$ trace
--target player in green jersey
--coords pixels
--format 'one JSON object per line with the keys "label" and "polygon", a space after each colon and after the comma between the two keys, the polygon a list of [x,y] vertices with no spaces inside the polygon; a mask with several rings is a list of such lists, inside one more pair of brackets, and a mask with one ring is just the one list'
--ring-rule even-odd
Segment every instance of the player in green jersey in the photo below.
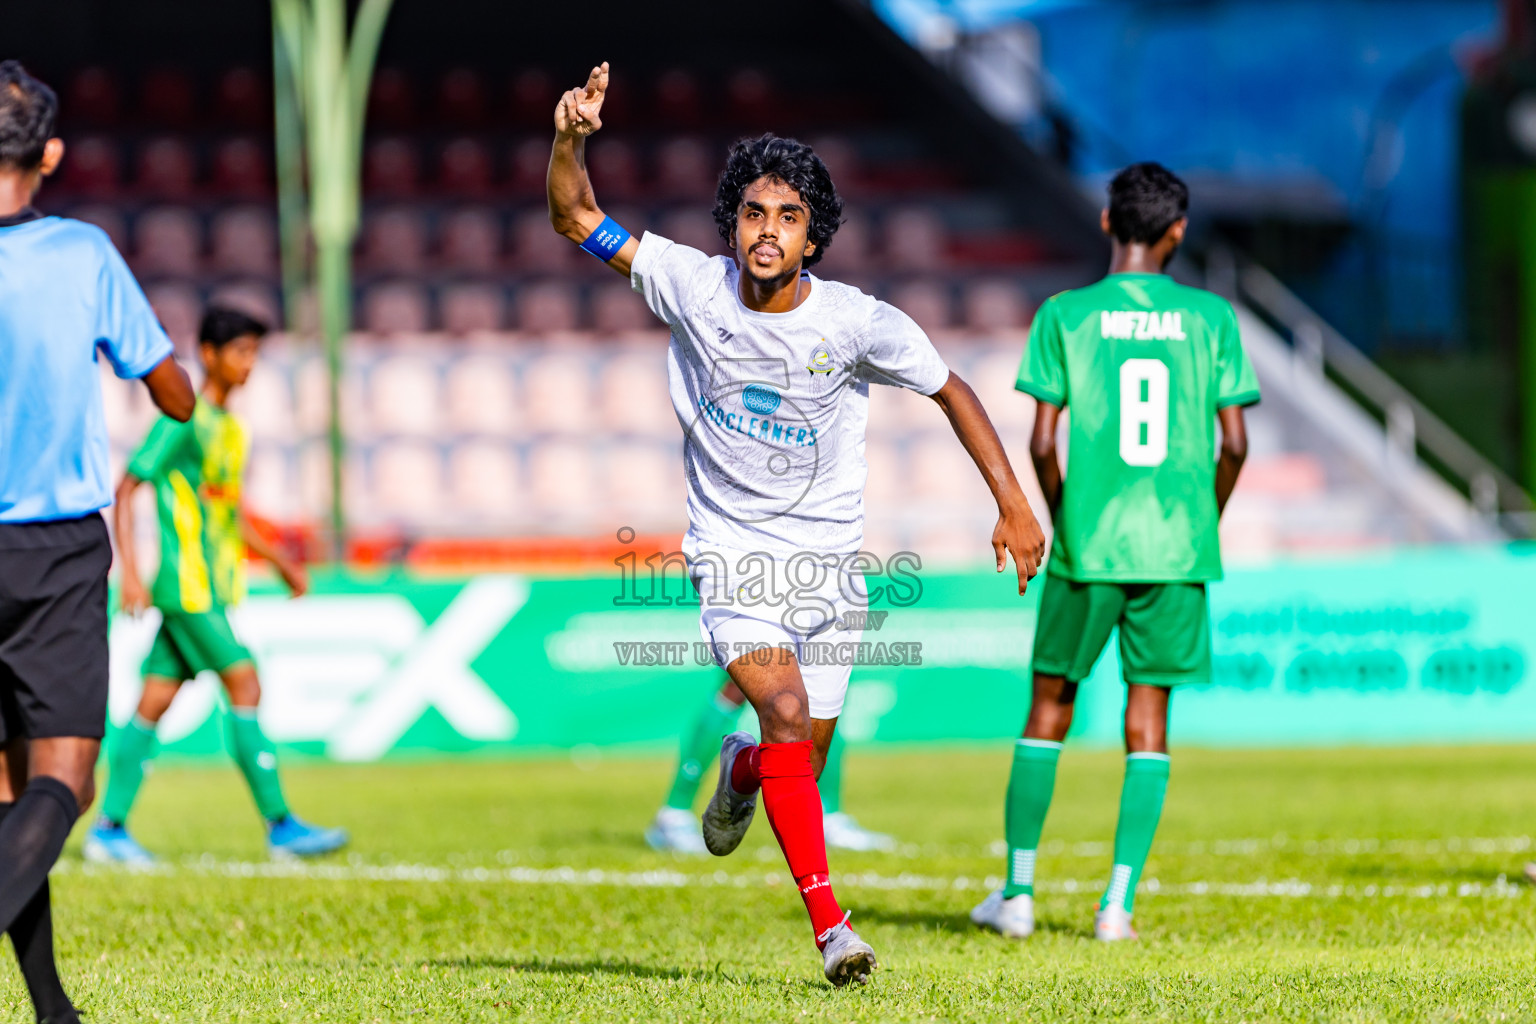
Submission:
{"label": "player in green jersey", "polygon": [[[229,697],[228,745],[266,822],[269,847],[274,855],[310,856],[338,849],[348,841],[345,831],[313,827],[290,814],[279,780],[274,747],[258,724],[259,681],[250,651],[236,638],[225,611],[243,599],[246,548],[273,564],[296,598],[309,586],[303,569],[260,536],[243,515],[240,498],[247,443],[244,429],[225,407],[231,392],[245,383],[255,363],[266,325],[237,311],[210,308],[201,323],[199,355],[207,376],[191,420],[185,424],[161,416],[131,461],[116,494],[115,512],[123,610],[137,615],[152,604],[162,615],[161,627],[143,667],[144,688],[135,716],[115,734],[109,757],[110,774],[99,820],[86,837],[86,858],[104,862],[145,863],[153,858],[128,835],[125,824],[155,750],[155,729],[184,682],[207,670],[219,674]],[[151,590],[143,587],[134,552],[133,493],[142,482],[154,486],[160,531],[160,564]]]}
{"label": "player in green jersey", "polygon": [[[706,851],[699,820],[691,811],[705,768],[719,752],[721,740],[731,729],[745,702],[745,694],[728,679],[700,710],[690,730],[683,735],[678,763],[665,802],[644,834],[648,844],[656,850],[703,855]],[[858,852],[885,851],[895,848],[893,837],[866,829],[841,808],[841,771],[845,745],[840,735],[835,735],[828,749],[825,765],[817,782],[823,810],[824,839],[827,847]]]}
{"label": "player in green jersey", "polygon": [[[1095,919],[1095,934],[1102,940],[1134,939],[1131,918],[1135,890],[1160,817],[1168,777],[1167,722],[1172,688],[1210,679],[1210,638],[1206,584],[1222,575],[1217,525],[1247,452],[1243,408],[1260,400],[1257,379],[1241,347],[1234,309],[1215,294],[1178,284],[1164,272],[1186,231],[1187,187],[1157,163],[1126,167],[1112,181],[1101,225],[1112,241],[1111,273],[1095,285],[1055,295],[1038,310],[1016,387],[1038,400],[1031,455],[1056,527],[1033,651],[1033,702],[1015,751],[1005,813],[1008,854],[1006,885],[972,911],[972,921],[1015,938],[1032,933],[1035,857],[1077,691],[1118,626],[1120,658],[1128,693],[1125,717],[1126,766],[1110,881]],[[1070,407],[1070,468],[1064,480],[1056,450],[1057,418]]]}

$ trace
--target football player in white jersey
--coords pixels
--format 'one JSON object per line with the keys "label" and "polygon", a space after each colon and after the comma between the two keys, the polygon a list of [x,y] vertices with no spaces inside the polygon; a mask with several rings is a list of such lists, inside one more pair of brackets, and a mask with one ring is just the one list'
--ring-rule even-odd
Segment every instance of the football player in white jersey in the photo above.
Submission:
{"label": "football player in white jersey", "polygon": [[758,713],[762,743],[739,731],[724,738],[717,787],[702,820],[705,843],[716,856],[734,851],[751,821],[759,794],[808,912],[829,982],[866,981],[876,964],[873,950],[851,928],[830,887],[817,779],[833,734],[862,632],[858,627],[869,601],[863,578],[874,560],[863,552],[864,438],[870,382],[906,387],[934,398],[997,500],[999,517],[991,540],[999,573],[1013,557],[1020,595],[1044,556],[1044,537],[986,414],[970,388],[948,369],[922,330],[906,314],[851,287],[814,277],[808,272],[827,248],[841,220],[841,204],[826,168],[808,145],[768,135],[735,144],[720,180],[714,216],[731,256],[712,256],[651,233],[636,239],[599,209],[585,165],[585,138],[598,129],[610,69],[593,67],[586,85],[564,93],[557,107],[547,192],[553,228],[627,277],[671,331],[668,359],[669,390],[685,439],[689,526],[682,548],[701,601],[701,634]]}

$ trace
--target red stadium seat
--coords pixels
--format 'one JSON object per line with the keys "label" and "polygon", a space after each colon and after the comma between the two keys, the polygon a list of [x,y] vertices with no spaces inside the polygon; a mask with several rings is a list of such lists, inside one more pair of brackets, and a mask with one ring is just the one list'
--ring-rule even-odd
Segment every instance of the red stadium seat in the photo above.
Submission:
{"label": "red stadium seat", "polygon": [[888,264],[895,269],[908,270],[931,270],[943,267],[947,262],[948,235],[942,220],[935,211],[927,207],[906,207],[895,210],[886,217],[884,228],[884,250]]}
{"label": "red stadium seat", "polygon": [[513,194],[527,198],[543,197],[545,193],[545,183],[551,148],[549,138],[534,137],[523,140],[512,145],[510,153],[509,187]]}
{"label": "red stadium seat", "polygon": [[442,264],[450,270],[489,274],[498,272],[502,262],[502,227],[499,215],[494,209],[483,207],[469,207],[452,211],[441,220],[440,255]]}
{"label": "red stadium seat", "polygon": [[245,279],[228,283],[217,287],[210,296],[209,303],[236,309],[254,317],[276,330],[282,323],[283,319],[276,289],[262,280]]}
{"label": "red stadium seat", "polygon": [[587,434],[592,407],[592,361],[587,351],[567,346],[561,346],[537,355],[526,364],[523,371],[521,409],[524,427],[528,433],[578,435]]}
{"label": "red stadium seat", "polygon": [[202,304],[196,291],[188,285],[179,283],[161,283],[145,287],[146,295],[156,315],[182,356],[191,356],[195,347],[196,337],[202,313]]}
{"label": "red stadium seat", "polygon": [[642,174],[639,156],[634,147],[623,139],[601,139],[587,146],[587,163],[596,193],[605,202],[612,200],[627,201],[639,196],[643,190]]}
{"label": "red stadium seat", "polygon": [[860,157],[856,147],[842,136],[826,135],[811,140],[811,145],[828,170],[836,186],[841,190],[846,190],[862,180],[862,169]]}
{"label": "red stadium seat", "polygon": [[158,68],[147,73],[141,81],[139,110],[141,117],[148,123],[159,127],[174,128],[185,128],[195,119],[198,90],[190,75],[183,70],[174,68]]}
{"label": "red stadium seat", "polygon": [[670,444],[631,440],[615,442],[604,447],[600,461],[600,481],[604,511],[617,522],[650,532],[662,524],[671,525],[685,516],[686,501],[681,461]]}
{"label": "red stadium seat", "polygon": [[427,231],[424,214],[415,207],[399,206],[382,209],[370,214],[365,218],[360,259],[361,264],[370,271],[412,274],[421,272],[426,265]]}
{"label": "red stadium seat", "polygon": [[479,73],[471,68],[456,68],[447,72],[439,82],[437,107],[439,120],[444,124],[455,127],[479,127],[486,118],[487,106],[484,82]]}
{"label": "red stadium seat", "polygon": [[259,206],[241,206],[221,210],[213,216],[210,232],[210,268],[216,272],[267,275],[276,275],[278,267],[277,226],[273,215],[267,208]]}
{"label": "red stadium seat", "polygon": [[528,459],[528,488],[534,509],[545,525],[567,533],[580,533],[590,528],[597,491],[595,466],[590,446],[583,441],[567,440],[546,440],[530,448]]}
{"label": "red stadium seat", "polygon": [[220,126],[247,129],[270,128],[272,120],[271,98],[266,78],[251,67],[238,66],[229,69],[220,75],[217,85],[215,111]]}
{"label": "red stadium seat", "polygon": [[374,431],[379,435],[423,437],[433,436],[439,430],[443,416],[441,387],[437,363],[415,355],[390,355],[382,358],[374,365],[368,379],[369,410]]}
{"label": "red stadium seat", "polygon": [[455,445],[450,452],[448,466],[449,489],[456,509],[468,512],[477,518],[506,521],[521,511],[524,487],[521,477],[521,462],[516,451],[508,444],[477,439]]}
{"label": "red stadium seat", "polygon": [[1030,313],[1026,294],[1020,285],[1005,279],[987,279],[969,282],[965,288],[963,300],[965,326],[978,331],[1004,331],[1022,329],[1028,325]]}
{"label": "red stadium seat", "polygon": [[717,157],[706,143],[697,138],[671,138],[659,145],[656,156],[656,190],[669,197],[703,200],[713,196],[723,160]]}
{"label": "red stadium seat", "polygon": [[363,303],[361,321],[365,330],[382,335],[422,333],[427,329],[429,318],[429,306],[426,293],[420,285],[411,282],[397,281],[373,286],[367,291]]}
{"label": "red stadium seat", "polygon": [[221,142],[214,148],[211,184],[214,192],[222,197],[247,199],[264,198],[274,192],[275,178],[265,149],[256,139],[246,136],[239,136]]}
{"label": "red stadium seat", "polygon": [[71,79],[62,104],[63,114],[72,125],[98,127],[117,126],[121,119],[121,97],[120,86],[113,73],[102,67],[87,67],[77,72]]}
{"label": "red stadium seat", "polygon": [[728,112],[731,123],[743,130],[755,132],[774,127],[779,112],[776,108],[774,82],[759,68],[742,68],[733,73],[726,83],[726,95],[729,101]]}
{"label": "red stadium seat", "polygon": [[575,330],[578,324],[579,306],[575,287],[567,281],[544,281],[520,287],[516,297],[517,325],[522,331],[532,333],[549,333]]}
{"label": "red stadium seat", "polygon": [[[554,109],[563,89],[559,87],[548,73],[540,69],[527,69],[516,73],[510,84],[509,93],[512,121],[517,128],[525,130],[541,130],[552,127]],[[548,142],[546,138],[545,146],[547,157]],[[571,83],[571,87],[580,83]]]}
{"label": "red stadium seat", "polygon": [[654,112],[658,123],[691,129],[701,123],[703,114],[700,86],[694,73],[682,68],[674,68],[661,74],[656,81]]}
{"label": "red stadium seat", "polygon": [[366,513],[387,521],[423,522],[432,518],[441,507],[445,483],[442,453],[435,445],[414,441],[396,441],[378,445],[373,454],[370,467],[371,501]]}
{"label": "red stadium seat", "polygon": [[374,74],[370,89],[368,103],[368,123],[389,130],[398,130],[411,127],[415,121],[415,96],[413,83],[407,74],[398,68],[381,68]]}
{"label": "red stadium seat", "polygon": [[159,207],[142,213],[137,219],[134,231],[135,242],[134,269],[141,274],[191,276],[197,273],[200,261],[201,229],[196,217],[190,210],[179,207]]}
{"label": "red stadium seat", "polygon": [[68,143],[60,174],[59,186],[63,191],[94,198],[109,198],[117,193],[121,180],[120,156],[118,147],[114,141],[100,136],[90,136]]}
{"label": "red stadium seat", "polygon": [[173,137],[159,137],[144,144],[138,153],[136,187],[141,193],[158,198],[187,200],[194,191],[197,174],[197,159],[192,147],[182,139]]}
{"label": "red stadium seat", "polygon": [[457,434],[513,437],[519,429],[521,409],[516,381],[510,362],[503,355],[475,354],[455,361],[448,368],[445,379],[445,398],[448,429]]}
{"label": "red stadium seat", "polygon": [[518,269],[530,273],[563,273],[578,269],[578,261],[592,261],[592,257],[585,254],[572,242],[555,233],[544,209],[526,210],[517,216],[513,224],[513,262]]}
{"label": "red stadium seat", "polygon": [[633,435],[665,440],[677,438],[677,420],[669,398],[665,348],[659,344],[649,345],[619,346],[617,350],[602,357],[598,370],[596,407],[602,429],[617,435]]}
{"label": "red stadium seat", "polygon": [[858,209],[845,209],[844,222],[838,229],[824,256],[812,270],[816,275],[834,277],[843,273],[859,273],[868,270],[871,265],[871,232],[867,218]]}
{"label": "red stadium seat", "polygon": [[591,309],[591,321],[595,330],[604,335],[617,335],[660,326],[660,321],[655,318],[645,304],[644,300],[627,284],[620,280],[615,280],[593,288],[589,302]]}
{"label": "red stadium seat", "polygon": [[488,283],[462,283],[443,288],[440,298],[442,329],[451,335],[464,335],[478,332],[497,331],[504,328],[506,315],[506,298],[499,285]]}
{"label": "red stadium seat", "polygon": [[658,233],[675,242],[695,248],[710,255],[724,254],[729,252],[711,213],[696,205],[675,210],[663,216],[658,224]]}
{"label": "red stadium seat", "polygon": [[105,231],[115,247],[122,253],[126,254],[129,250],[127,226],[121,212],[116,206],[92,205],[75,208],[69,212],[69,216],[94,225]]}
{"label": "red stadium seat", "polygon": [[493,187],[493,164],[489,149],[478,139],[465,137],[452,140],[444,147],[441,155],[437,186],[439,190],[467,197],[481,198],[489,195]]}
{"label": "red stadium seat", "polygon": [[952,325],[951,300],[948,288],[936,282],[927,280],[918,280],[898,285],[892,292],[889,301],[913,319],[927,332],[946,328]]}
{"label": "red stadium seat", "polygon": [[366,197],[403,198],[416,195],[419,183],[419,159],[415,145],[407,139],[395,137],[382,139],[369,143],[365,151],[364,166],[364,188]]}

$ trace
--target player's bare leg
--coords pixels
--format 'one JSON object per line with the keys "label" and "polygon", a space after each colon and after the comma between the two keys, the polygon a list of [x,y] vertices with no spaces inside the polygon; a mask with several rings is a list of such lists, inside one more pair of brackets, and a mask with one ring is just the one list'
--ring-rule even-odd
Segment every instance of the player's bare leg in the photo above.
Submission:
{"label": "player's bare leg", "polygon": [[1036,854],[1053,793],[1058,758],[1072,722],[1078,685],[1059,675],[1034,674],[1031,706],[1022,736],[1015,748],[1005,807],[1005,833],[1008,846],[1007,877],[1004,887],[995,891],[971,911],[972,922],[1011,938],[1026,938],[1035,931],[1033,891]]}
{"label": "player's bare leg", "polygon": [[1095,918],[1095,935],[1104,941],[1133,940],[1138,937],[1131,925],[1135,889],[1153,841],[1160,817],[1168,780],[1167,723],[1172,690],[1166,687],[1129,684],[1125,718],[1126,773],[1116,833],[1113,873]]}
{"label": "player's bare leg", "polygon": [[751,821],[751,803],[760,787],[767,815],[807,909],[829,982],[840,986],[854,980],[864,983],[877,964],[872,949],[853,932],[833,893],[828,874],[820,798],[815,784],[836,727],[836,719],[811,719],[806,690],[797,659],[788,649],[771,648],[738,657],[726,669],[758,713],[763,741],[755,745],[748,733],[733,733],[723,742],[719,784],[704,817],[705,838],[712,852],[724,855],[737,846]]}

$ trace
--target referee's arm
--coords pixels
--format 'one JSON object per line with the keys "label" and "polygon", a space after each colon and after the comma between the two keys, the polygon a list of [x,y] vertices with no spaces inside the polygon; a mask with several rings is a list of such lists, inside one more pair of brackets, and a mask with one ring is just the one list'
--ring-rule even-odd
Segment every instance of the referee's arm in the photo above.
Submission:
{"label": "referee's arm", "polygon": [[146,373],[142,379],[155,405],[167,415],[181,422],[189,420],[195,408],[196,396],[189,377],[173,356],[168,356]]}

